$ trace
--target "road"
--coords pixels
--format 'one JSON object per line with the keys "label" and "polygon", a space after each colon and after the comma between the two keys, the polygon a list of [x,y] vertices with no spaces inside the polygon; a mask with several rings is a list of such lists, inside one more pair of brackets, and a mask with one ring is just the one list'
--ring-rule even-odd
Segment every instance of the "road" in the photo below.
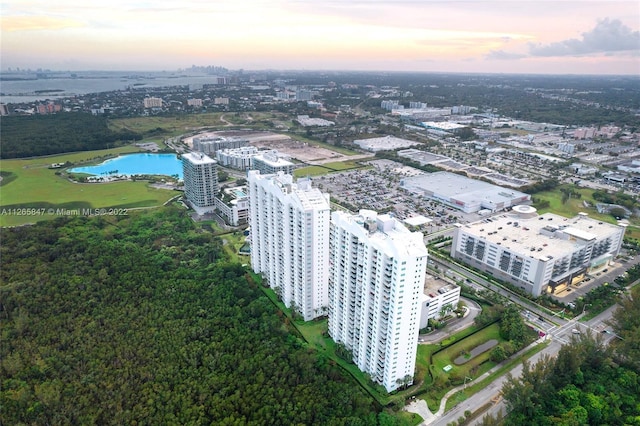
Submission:
{"label": "road", "polygon": [[[581,323],[576,318],[559,327],[552,326],[548,330],[548,334],[544,338],[551,342],[547,347],[532,357],[529,362],[534,363],[546,356],[555,357],[564,343],[568,343],[573,336],[574,329],[584,333],[588,328],[606,344],[617,336],[610,334],[603,334],[602,330],[607,328],[606,323],[611,317],[618,305],[615,305],[587,322]],[[424,424],[431,424],[435,426],[446,425],[452,422],[456,422],[458,418],[463,417],[466,410],[474,412],[477,408],[495,400],[493,406],[486,412],[495,416],[501,410],[505,411],[505,405],[500,396],[500,392],[503,384],[507,378],[506,374],[494,381],[484,389],[459,404],[451,410],[441,415],[435,414],[433,422]],[[522,364],[520,364],[509,372],[515,377],[519,377],[522,372]],[[481,424],[484,414],[476,419],[472,424],[476,425]]]}
{"label": "road", "polygon": [[639,263],[640,263],[640,256],[636,256],[630,260],[621,260],[619,259],[603,270],[607,271],[597,272],[594,276],[590,276],[587,282],[584,281],[577,286],[575,285],[570,286],[567,290],[560,292],[556,297],[564,303],[572,302],[581,297],[582,297],[592,289],[606,283],[611,283],[619,276],[623,274],[628,269]]}
{"label": "road", "polygon": [[430,260],[439,265],[439,268],[450,271],[449,274],[456,278],[465,280],[468,276],[472,278],[472,283],[466,282],[477,289],[478,285],[491,290],[501,295],[511,301],[521,306],[532,313],[550,323],[562,325],[567,321],[560,317],[554,315],[549,311],[543,307],[521,297],[515,293],[507,289],[498,286],[490,282],[481,276],[477,275],[463,267],[456,264],[435,256],[430,256]]}
{"label": "road", "polygon": [[434,331],[428,334],[419,335],[419,342],[422,343],[431,343],[429,344],[437,343],[455,333],[472,325],[477,315],[479,315],[482,309],[478,303],[472,300],[460,297],[460,301],[464,302],[467,307],[467,314],[465,314],[463,318],[455,319],[448,323],[447,323],[446,327],[441,330]]}

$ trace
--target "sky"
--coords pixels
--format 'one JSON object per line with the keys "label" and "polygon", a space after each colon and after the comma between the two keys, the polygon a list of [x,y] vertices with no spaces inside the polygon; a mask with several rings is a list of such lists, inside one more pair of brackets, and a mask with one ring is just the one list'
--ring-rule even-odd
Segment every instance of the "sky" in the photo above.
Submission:
{"label": "sky", "polygon": [[111,0],[0,0],[0,69],[39,68],[64,71],[103,70],[173,71],[182,68],[213,65],[232,69],[337,70],[565,74],[623,74],[640,75],[640,1],[548,0],[459,1],[455,0]]}

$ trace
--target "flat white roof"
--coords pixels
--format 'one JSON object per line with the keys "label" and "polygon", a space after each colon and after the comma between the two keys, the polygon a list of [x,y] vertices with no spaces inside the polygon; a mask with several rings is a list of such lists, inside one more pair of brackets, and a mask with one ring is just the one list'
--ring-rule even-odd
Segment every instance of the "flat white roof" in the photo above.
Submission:
{"label": "flat white roof", "polygon": [[439,122],[427,121],[421,123],[424,127],[442,130],[447,131],[454,130],[462,128],[466,126],[451,122]]}
{"label": "flat white roof", "polygon": [[394,136],[389,135],[384,137],[382,137],[356,140],[352,141],[357,145],[364,149],[372,151],[385,150],[390,150],[400,148],[404,148],[421,144],[415,141],[399,138]]}
{"label": "flat white roof", "polygon": [[445,172],[437,172],[402,179],[402,186],[410,191],[427,192],[442,198],[447,198],[451,200],[457,200],[469,204],[474,202],[489,201],[493,203],[497,203],[514,200],[525,197],[528,198],[528,195],[519,191],[494,185],[483,181],[472,179],[455,173]]}
{"label": "flat white roof", "polygon": [[430,219],[424,216],[420,215],[403,220],[408,224],[414,226],[418,226],[424,224],[432,222],[432,219]]}
{"label": "flat white roof", "polygon": [[[589,241],[595,239],[602,239],[622,231],[620,226],[596,220],[583,215],[568,218],[552,213],[547,213],[540,215],[522,215],[512,211],[511,212],[460,227],[463,231],[476,237],[501,246],[514,252],[534,258],[545,259],[549,256],[560,257],[572,252],[578,247],[584,245]],[[564,238],[561,234],[567,234]]]}
{"label": "flat white roof", "polygon": [[295,164],[280,156],[279,154],[275,155],[272,153],[267,154],[259,154],[253,157],[255,161],[256,160],[261,161],[266,164],[270,166],[276,167],[281,166],[291,166]]}
{"label": "flat white roof", "polygon": [[182,155],[182,159],[183,158],[187,160],[193,164],[199,165],[212,164],[216,164],[216,161],[211,158],[205,154],[201,153],[191,152]]}

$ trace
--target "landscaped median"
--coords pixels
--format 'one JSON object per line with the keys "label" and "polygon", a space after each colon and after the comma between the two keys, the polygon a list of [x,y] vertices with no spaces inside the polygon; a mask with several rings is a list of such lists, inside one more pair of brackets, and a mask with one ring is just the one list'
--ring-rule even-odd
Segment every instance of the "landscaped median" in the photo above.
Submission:
{"label": "landscaped median", "polygon": [[[536,354],[548,346],[549,340],[542,342],[535,342],[521,352],[517,353],[508,360],[503,362],[490,370],[480,381],[475,380],[467,383],[465,388],[455,393],[448,398],[445,405],[445,412],[451,409],[457,404],[465,400],[474,394],[486,388],[492,382],[498,378],[506,374],[522,362],[529,359]],[[483,408],[481,412],[485,410]]]}

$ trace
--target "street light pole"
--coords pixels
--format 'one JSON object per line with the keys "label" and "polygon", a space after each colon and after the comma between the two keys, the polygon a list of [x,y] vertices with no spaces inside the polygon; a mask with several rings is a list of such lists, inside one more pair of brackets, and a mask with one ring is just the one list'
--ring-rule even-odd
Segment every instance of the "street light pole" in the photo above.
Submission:
{"label": "street light pole", "polygon": [[472,378],[465,376],[464,385],[464,389],[466,389],[466,387],[467,379],[471,380],[469,381],[473,380]]}

